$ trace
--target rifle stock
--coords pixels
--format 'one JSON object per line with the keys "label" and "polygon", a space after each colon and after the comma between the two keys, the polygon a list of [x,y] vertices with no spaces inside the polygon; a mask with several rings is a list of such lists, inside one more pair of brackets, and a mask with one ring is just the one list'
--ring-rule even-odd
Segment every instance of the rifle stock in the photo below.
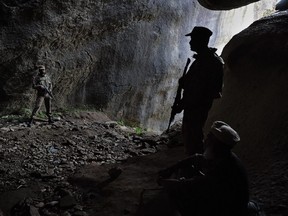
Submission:
{"label": "rifle stock", "polygon": [[[167,131],[168,133],[171,125],[171,124],[174,120],[175,116],[177,113],[176,109],[179,104],[180,100],[181,100],[182,90],[182,85],[181,87],[179,83],[178,86],[176,96],[172,107],[170,108],[172,108],[170,116],[169,124],[168,125]],[[181,78],[184,77],[187,71],[189,65],[191,61],[190,58],[188,58]]]}

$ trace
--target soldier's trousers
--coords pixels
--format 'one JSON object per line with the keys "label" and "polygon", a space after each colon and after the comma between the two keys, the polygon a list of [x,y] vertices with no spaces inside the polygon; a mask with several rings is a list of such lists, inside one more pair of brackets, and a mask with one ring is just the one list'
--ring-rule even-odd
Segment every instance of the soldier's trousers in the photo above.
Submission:
{"label": "soldier's trousers", "polygon": [[185,150],[186,155],[189,156],[193,155],[196,153],[203,153],[203,140],[204,136],[203,132],[203,128],[207,119],[209,110],[210,110],[213,102],[213,100],[206,100],[208,101],[203,101],[200,103],[196,103],[192,106],[186,107],[184,111],[182,126],[183,139]]}
{"label": "soldier's trousers", "polygon": [[44,100],[44,102],[46,110],[46,114],[50,119],[51,115],[51,97],[50,99],[49,95],[41,96],[38,95],[35,102],[34,109],[33,109],[31,118],[33,118],[33,117],[39,110]]}

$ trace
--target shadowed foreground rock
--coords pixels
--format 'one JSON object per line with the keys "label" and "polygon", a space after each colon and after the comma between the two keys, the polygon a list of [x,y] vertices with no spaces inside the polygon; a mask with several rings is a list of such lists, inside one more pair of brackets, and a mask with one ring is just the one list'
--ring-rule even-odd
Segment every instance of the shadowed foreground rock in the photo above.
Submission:
{"label": "shadowed foreground rock", "polygon": [[[263,183],[269,179],[273,182],[277,175],[279,180],[284,182],[287,181],[287,173],[284,168],[288,154],[287,141],[288,143],[288,118],[287,114],[288,106],[288,88],[287,84],[288,74],[287,55],[288,57],[288,32],[287,28],[288,22],[288,12],[281,12],[255,22],[250,26],[239,34],[235,35],[225,48],[222,55],[226,63],[225,82],[225,86],[222,100],[215,104],[214,109],[211,113],[208,123],[208,125],[215,120],[222,120],[229,123],[239,132],[241,139],[241,143],[237,148],[250,170],[252,175],[261,171],[269,173],[275,177],[258,177]],[[264,193],[267,198],[271,197],[275,198],[280,195],[274,191],[278,190],[281,191],[288,185],[286,184],[276,184],[272,187],[266,188]],[[285,205],[287,198],[278,203],[270,202],[271,206],[280,205]]]}

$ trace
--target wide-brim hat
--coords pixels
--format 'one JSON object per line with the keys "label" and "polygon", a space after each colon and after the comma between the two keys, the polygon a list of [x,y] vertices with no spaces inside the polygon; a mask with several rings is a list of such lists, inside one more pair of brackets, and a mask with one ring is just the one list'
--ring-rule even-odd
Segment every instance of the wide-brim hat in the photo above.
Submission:
{"label": "wide-brim hat", "polygon": [[210,37],[213,33],[212,31],[205,27],[199,26],[195,26],[197,27],[194,27],[192,31],[189,33],[184,36],[198,37],[201,37],[209,39]]}
{"label": "wide-brim hat", "polygon": [[227,147],[232,148],[240,141],[240,137],[238,133],[231,127],[226,123],[222,121],[216,121],[212,124],[211,128],[211,132],[219,141],[227,146]]}

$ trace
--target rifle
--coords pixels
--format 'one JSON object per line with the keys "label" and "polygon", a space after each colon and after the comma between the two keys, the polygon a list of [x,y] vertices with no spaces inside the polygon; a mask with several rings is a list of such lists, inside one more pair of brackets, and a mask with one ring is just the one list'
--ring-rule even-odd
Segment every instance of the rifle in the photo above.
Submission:
{"label": "rifle", "polygon": [[42,85],[42,86],[49,95],[51,98],[52,100],[54,98],[52,93],[50,93],[52,92],[48,90],[46,86]]}
{"label": "rifle", "polygon": [[[174,119],[176,114],[177,114],[176,109],[179,104],[180,100],[181,100],[182,90],[182,85],[181,87],[179,83],[178,86],[176,96],[172,107],[170,108],[172,108],[169,122],[167,130],[168,133],[171,125],[171,123],[172,123]],[[191,61],[189,57],[187,60],[187,62],[184,69],[182,77],[184,77],[187,71],[189,65]]]}

